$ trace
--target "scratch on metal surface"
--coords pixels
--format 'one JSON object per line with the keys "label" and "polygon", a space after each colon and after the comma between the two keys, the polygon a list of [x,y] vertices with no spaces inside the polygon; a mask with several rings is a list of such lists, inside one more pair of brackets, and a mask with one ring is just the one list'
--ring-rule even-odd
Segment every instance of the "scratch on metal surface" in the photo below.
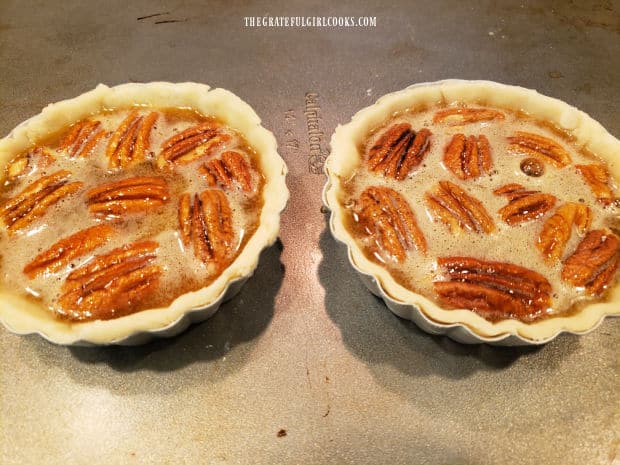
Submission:
{"label": "scratch on metal surface", "polygon": [[187,20],[187,18],[183,18],[185,19],[178,19],[167,20],[155,21],[154,24],[160,24],[175,23],[186,22]]}
{"label": "scratch on metal surface", "polygon": [[164,12],[160,13],[156,13],[139,17],[136,19],[139,21],[150,18],[154,17],[167,15],[171,13],[169,12]]}
{"label": "scratch on metal surface", "polygon": [[309,387],[312,388],[312,384],[310,376],[310,371],[307,365],[307,361],[306,364],[306,376]]}

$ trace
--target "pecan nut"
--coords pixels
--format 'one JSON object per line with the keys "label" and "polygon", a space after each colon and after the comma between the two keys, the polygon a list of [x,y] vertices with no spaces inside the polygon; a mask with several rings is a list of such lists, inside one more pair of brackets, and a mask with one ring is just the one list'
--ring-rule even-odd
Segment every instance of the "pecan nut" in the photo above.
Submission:
{"label": "pecan nut", "polygon": [[97,186],[86,193],[88,207],[91,213],[99,215],[120,217],[127,213],[142,213],[150,211],[163,205],[169,198],[168,188],[164,179],[156,177],[133,177]]}
{"label": "pecan nut", "polygon": [[472,310],[493,321],[509,318],[527,319],[536,317],[546,310],[551,302],[551,285],[544,276],[532,270],[510,263],[482,260],[470,257],[439,257],[437,264],[445,270],[443,278],[432,283],[441,303],[455,308]]}
{"label": "pecan nut", "polygon": [[145,116],[140,116],[137,110],[133,110],[129,114],[112,134],[106,148],[106,156],[108,160],[108,166],[111,168],[125,168],[136,162],[144,160],[150,148],[150,135],[153,127],[158,117],[158,112],[152,112]]}
{"label": "pecan nut", "polygon": [[52,164],[55,160],[55,156],[45,148],[41,147],[36,147],[28,152],[12,160],[5,169],[5,175],[6,181],[10,183],[23,176],[32,174],[35,170],[44,168]]}
{"label": "pecan nut", "polygon": [[541,193],[540,191],[528,190],[518,184],[508,184],[494,190],[494,194],[504,196],[509,200],[509,203],[500,209],[499,213],[504,221],[511,226],[536,219],[540,217],[553,208],[556,202],[556,197],[550,194]]}
{"label": "pecan nut", "polygon": [[527,157],[522,160],[520,164],[520,168],[522,172],[528,176],[533,177],[539,177],[543,175],[545,171],[545,168],[543,163],[540,159],[532,157]]}
{"label": "pecan nut", "polygon": [[391,259],[401,262],[405,260],[407,251],[414,248],[422,253],[426,253],[427,245],[424,236],[417,224],[415,216],[405,198],[391,188],[375,186],[366,189],[360,196],[360,208],[357,214],[359,223],[371,237],[379,252],[385,252]]}
{"label": "pecan nut", "polygon": [[385,131],[369,151],[368,165],[370,170],[374,172],[380,172],[387,176],[399,180],[403,180],[411,170],[420,164],[430,147],[430,139],[431,133],[426,127],[415,132],[409,123],[401,123],[393,125]]}
{"label": "pecan nut", "polygon": [[571,163],[571,158],[567,151],[558,143],[550,139],[540,135],[521,131],[517,131],[513,136],[507,137],[510,143],[508,149],[509,153],[517,155],[522,155],[539,159],[550,163],[558,168],[561,168]]}
{"label": "pecan nut", "polygon": [[128,311],[154,291],[158,285],[163,270],[160,265],[151,264],[156,258],[158,243],[154,241],[143,241],[129,244],[98,256],[84,265],[70,273],[62,287],[62,293],[58,302],[65,317],[74,320],[108,319],[120,316]]}
{"label": "pecan nut", "polygon": [[569,202],[560,206],[557,210],[544,224],[539,234],[536,244],[537,247],[543,255],[543,257],[548,263],[552,263],[560,259],[571,236],[572,228],[574,224],[582,235],[590,226],[592,219],[592,212],[586,205]]}
{"label": "pecan nut", "polygon": [[425,197],[430,213],[435,220],[440,221],[448,225],[453,234],[458,234],[464,230],[469,230],[474,232],[487,234],[495,231],[495,224],[480,201],[466,193],[465,191],[455,184],[449,181],[440,181],[434,190],[426,193]]}
{"label": "pecan nut", "polygon": [[598,201],[605,205],[610,204],[613,200],[613,193],[610,184],[610,176],[608,171],[603,165],[595,164],[589,165],[575,165],[577,172],[583,177],[584,181],[588,184]]}
{"label": "pecan nut", "polygon": [[24,267],[23,272],[31,279],[42,274],[57,272],[68,265],[73,260],[82,256],[103,245],[108,242],[114,233],[114,229],[107,225],[97,225],[78,232],[62,239],[53,244],[51,247],[38,255]]}
{"label": "pecan nut", "polygon": [[214,189],[208,189],[194,196],[192,205],[189,193],[182,194],[179,200],[179,229],[182,242],[186,246],[192,245],[195,256],[205,264],[213,264],[219,271],[225,266],[234,246],[235,233],[232,226],[233,216],[227,197],[222,191]]}
{"label": "pecan nut", "polygon": [[[222,146],[232,139],[230,135],[221,132],[221,124],[214,121],[208,121],[187,129],[166,140],[162,144],[162,151],[158,157],[157,163],[161,169],[169,164],[187,164],[212,153],[213,151]],[[203,149],[201,151],[197,150],[199,148]]]}
{"label": "pecan nut", "polygon": [[8,182],[12,182],[24,174],[25,174],[27,169],[30,165],[30,158],[27,154],[14,159],[9,163],[5,169],[5,177]]}
{"label": "pecan nut", "polygon": [[80,182],[68,183],[71,173],[66,170],[61,170],[50,175],[42,177],[28,185],[21,193],[5,202],[0,209],[0,214],[8,228],[9,235],[25,228],[38,218],[44,215],[48,208],[62,199],[77,192],[84,184]]}
{"label": "pecan nut", "polygon": [[620,240],[610,231],[600,229],[589,231],[577,247],[574,253],[565,260],[562,272],[562,278],[573,285],[579,287],[584,287],[587,294],[592,295],[598,295],[604,291],[612,280],[618,267]]}
{"label": "pecan nut", "polygon": [[221,154],[221,158],[214,158],[199,167],[199,171],[205,178],[210,186],[214,187],[218,184],[230,190],[235,182],[244,192],[250,192],[252,189],[252,179],[250,166],[243,156],[239,153],[235,151],[227,151]]}
{"label": "pecan nut", "polygon": [[501,120],[505,119],[505,115],[501,112],[496,110],[485,108],[466,108],[459,107],[455,108],[448,108],[437,111],[433,117],[433,123],[440,123],[445,122],[451,125],[457,125],[478,122],[482,121]]}
{"label": "pecan nut", "polygon": [[460,133],[454,135],[444,152],[444,164],[454,175],[463,180],[475,178],[490,171],[492,166],[491,148],[488,139],[483,135],[475,136],[471,135],[467,138],[464,134]]}
{"label": "pecan nut", "polygon": [[107,133],[101,127],[101,123],[98,121],[84,120],[73,125],[71,129],[61,140],[57,150],[66,152],[69,157],[76,157],[74,156],[84,157],[88,156],[92,153],[99,142]]}
{"label": "pecan nut", "polygon": [[189,193],[185,192],[179,197],[178,210],[178,218],[180,237],[184,246],[188,247],[191,242],[192,225],[193,209],[191,201],[191,197]]}

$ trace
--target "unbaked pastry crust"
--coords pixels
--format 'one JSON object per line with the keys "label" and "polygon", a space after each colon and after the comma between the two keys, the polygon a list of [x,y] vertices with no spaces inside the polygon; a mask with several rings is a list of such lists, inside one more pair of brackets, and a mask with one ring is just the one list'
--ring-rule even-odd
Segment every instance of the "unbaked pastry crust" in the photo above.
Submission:
{"label": "unbaked pastry crust", "polygon": [[168,107],[191,108],[205,115],[214,116],[228,126],[242,134],[259,155],[260,168],[265,180],[263,191],[264,204],[260,215],[258,228],[235,260],[207,287],[179,296],[169,307],[146,310],[111,320],[76,323],[59,320],[52,313],[26,298],[0,289],[0,319],[10,330],[20,334],[37,332],[50,341],[60,344],[99,344],[122,343],[129,340],[142,342],[147,339],[141,333],[172,335],[175,324],[187,326],[184,316],[198,308],[211,308],[205,315],[212,314],[231,284],[250,276],[257,266],[260,252],[275,241],[279,232],[279,217],[288,200],[288,190],[285,183],[286,165],[278,153],[276,140],[272,133],[261,126],[260,119],[251,107],[234,94],[224,89],[212,89],[205,84],[154,82],[142,84],[132,83],[111,87],[101,84],[94,89],[77,97],[48,105],[41,113],[20,124],[6,137],[0,140],[0,167],[4,167],[18,154],[49,134],[54,133],[87,116],[105,109],[121,108],[133,105],[141,105],[164,108]]}
{"label": "unbaked pastry crust", "polygon": [[[576,314],[565,317],[554,317],[527,324],[517,320],[504,320],[493,323],[469,310],[445,310],[429,299],[398,284],[385,268],[369,260],[345,226],[345,211],[338,199],[342,183],[350,177],[360,162],[358,148],[370,131],[383,123],[394,114],[412,107],[443,105],[458,102],[469,104],[481,103],[488,106],[524,112],[537,119],[547,121],[569,132],[574,136],[576,144],[594,153],[605,161],[616,183],[620,183],[620,141],[607,132],[601,125],[585,113],[560,100],[541,95],[534,90],[487,81],[446,80],[433,83],[416,84],[403,90],[383,96],[374,104],[359,111],[348,124],[337,126],[331,140],[332,153],[326,161],[325,168],[328,180],[324,190],[324,201],[331,210],[330,228],[334,236],[348,247],[350,259],[355,269],[377,281],[381,295],[392,300],[391,306],[410,306],[410,311],[419,312],[433,327],[463,325],[481,342],[495,341],[515,335],[525,344],[546,342],[561,332],[583,333],[595,328],[606,315],[620,315],[620,283],[609,289],[608,301],[589,304]],[[410,312],[399,310],[401,316]]]}

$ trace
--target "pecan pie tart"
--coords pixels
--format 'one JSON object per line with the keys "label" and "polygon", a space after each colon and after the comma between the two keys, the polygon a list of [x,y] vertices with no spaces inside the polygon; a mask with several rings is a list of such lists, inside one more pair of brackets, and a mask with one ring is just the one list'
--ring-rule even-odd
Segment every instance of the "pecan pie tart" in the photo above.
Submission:
{"label": "pecan pie tart", "polygon": [[275,242],[279,229],[279,216],[289,196],[284,181],[286,168],[276,149],[275,137],[263,127],[254,111],[231,92],[193,83],[125,84],[110,88],[102,85],[76,98],[51,105],[0,140],[3,184],[0,191],[0,320],[17,333],[38,332],[50,340],[62,344],[114,343],[135,344],[149,339],[153,334],[169,336],[214,313],[223,298],[230,296],[255,269],[261,250]]}
{"label": "pecan pie tart", "polygon": [[620,290],[617,274],[620,252],[617,184],[620,177],[620,142],[584,113],[563,102],[539,94],[532,90],[483,81],[448,81],[417,85],[387,96],[355,115],[349,124],[337,128],[332,139],[332,153],[326,163],[327,182],[323,199],[332,212],[330,225],[333,235],[348,246],[349,258],[371,290],[382,297],[396,314],[411,319],[428,332],[447,334],[458,341],[515,344],[544,343],[563,331],[582,333],[594,328],[605,316],[620,313]]}

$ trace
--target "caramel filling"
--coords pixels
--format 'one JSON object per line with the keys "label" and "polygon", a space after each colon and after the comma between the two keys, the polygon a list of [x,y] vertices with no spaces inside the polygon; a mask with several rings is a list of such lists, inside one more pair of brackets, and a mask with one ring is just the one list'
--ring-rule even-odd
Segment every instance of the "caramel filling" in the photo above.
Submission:
{"label": "caramel filling", "polygon": [[[522,113],[473,105],[453,107],[428,108],[396,114],[385,124],[373,130],[359,146],[359,165],[349,179],[344,180],[340,201],[349,213],[346,226],[370,259],[383,265],[399,284],[436,302],[445,308],[467,308],[492,321],[513,318],[527,322],[555,315],[573,313],[585,302],[605,298],[605,290],[615,282],[619,243],[613,230],[617,211],[614,201],[616,188],[603,161],[575,144],[570,137],[547,123],[537,121]],[[399,226],[404,216],[415,218],[415,230],[427,247],[407,247],[408,239]],[[403,199],[406,203],[401,212],[394,208],[394,201],[369,200],[369,193],[380,189],[392,191],[391,198]],[[425,134],[424,151],[408,151],[416,134]],[[593,263],[580,270],[578,263]]]}

